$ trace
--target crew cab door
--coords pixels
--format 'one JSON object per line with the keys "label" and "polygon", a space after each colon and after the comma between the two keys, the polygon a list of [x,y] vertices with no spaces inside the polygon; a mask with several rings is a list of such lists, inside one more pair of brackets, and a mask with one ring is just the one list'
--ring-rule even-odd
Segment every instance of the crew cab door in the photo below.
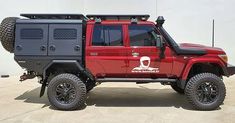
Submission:
{"label": "crew cab door", "polygon": [[135,24],[131,24],[127,27],[129,34],[129,39],[128,44],[129,46],[127,50],[127,58],[128,56],[127,63],[127,77],[142,77],[157,78],[164,77],[171,73],[172,65],[172,57],[168,57],[167,55],[165,59],[160,59],[160,46],[155,45],[157,44],[155,43],[160,44],[160,42],[156,42],[157,40],[157,35],[159,34],[155,28],[154,29],[154,25],[145,25]]}
{"label": "crew cab door", "polygon": [[121,77],[125,76],[126,70],[126,61],[127,57],[126,54],[126,50],[123,35],[123,26],[118,24],[96,24],[92,25],[88,25],[89,29],[91,26],[91,31],[88,30],[87,33],[91,33],[90,40],[86,47],[86,66],[92,73],[94,75],[97,77]]}

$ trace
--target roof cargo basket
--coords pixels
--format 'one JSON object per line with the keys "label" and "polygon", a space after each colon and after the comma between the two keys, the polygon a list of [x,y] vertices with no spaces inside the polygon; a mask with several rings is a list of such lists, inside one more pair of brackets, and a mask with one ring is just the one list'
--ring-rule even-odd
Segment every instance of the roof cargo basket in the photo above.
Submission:
{"label": "roof cargo basket", "polygon": [[21,16],[31,19],[74,19],[85,20],[89,20],[82,14],[21,14]]}
{"label": "roof cargo basket", "polygon": [[138,21],[147,21],[149,19],[150,15],[146,15],[148,14],[144,15],[87,15],[86,17],[90,19],[90,20],[94,20],[98,18],[102,20],[132,20],[134,19]]}

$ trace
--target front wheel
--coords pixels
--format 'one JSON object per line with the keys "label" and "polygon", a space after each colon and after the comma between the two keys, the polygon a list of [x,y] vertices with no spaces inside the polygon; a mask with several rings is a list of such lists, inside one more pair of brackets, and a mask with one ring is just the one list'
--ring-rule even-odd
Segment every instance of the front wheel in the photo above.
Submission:
{"label": "front wheel", "polygon": [[222,104],[224,100],[226,95],[226,91],[225,86],[223,82],[219,77],[214,74],[210,73],[200,73],[202,74],[198,74],[191,78],[187,84],[185,89],[185,93],[189,102],[197,109],[200,110],[212,110],[216,109]]}
{"label": "front wheel", "polygon": [[48,98],[52,106],[60,110],[74,110],[80,108],[84,105],[86,98],[86,88],[85,84],[75,75],[71,74],[64,73],[66,74],[61,74],[56,76],[50,81],[47,92],[48,96]]}

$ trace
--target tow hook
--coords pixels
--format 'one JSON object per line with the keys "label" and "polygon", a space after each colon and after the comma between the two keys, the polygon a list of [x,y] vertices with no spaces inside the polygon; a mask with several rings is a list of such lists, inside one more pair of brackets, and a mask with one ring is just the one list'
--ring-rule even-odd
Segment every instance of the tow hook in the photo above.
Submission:
{"label": "tow hook", "polygon": [[21,82],[26,80],[29,79],[34,79],[32,78],[36,77],[33,72],[27,72],[27,75],[26,73],[22,73],[24,74],[20,76],[20,80],[18,81],[22,81]]}

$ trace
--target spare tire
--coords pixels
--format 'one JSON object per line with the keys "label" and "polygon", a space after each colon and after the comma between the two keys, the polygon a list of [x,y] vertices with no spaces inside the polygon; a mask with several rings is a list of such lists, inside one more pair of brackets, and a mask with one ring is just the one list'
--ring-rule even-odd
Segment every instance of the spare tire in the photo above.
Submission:
{"label": "spare tire", "polygon": [[5,49],[6,50],[10,52],[11,53],[15,52],[14,51],[15,34],[15,30],[16,20],[20,18],[14,17],[7,17],[9,18],[5,18],[2,22],[0,26],[0,38],[2,45]]}

